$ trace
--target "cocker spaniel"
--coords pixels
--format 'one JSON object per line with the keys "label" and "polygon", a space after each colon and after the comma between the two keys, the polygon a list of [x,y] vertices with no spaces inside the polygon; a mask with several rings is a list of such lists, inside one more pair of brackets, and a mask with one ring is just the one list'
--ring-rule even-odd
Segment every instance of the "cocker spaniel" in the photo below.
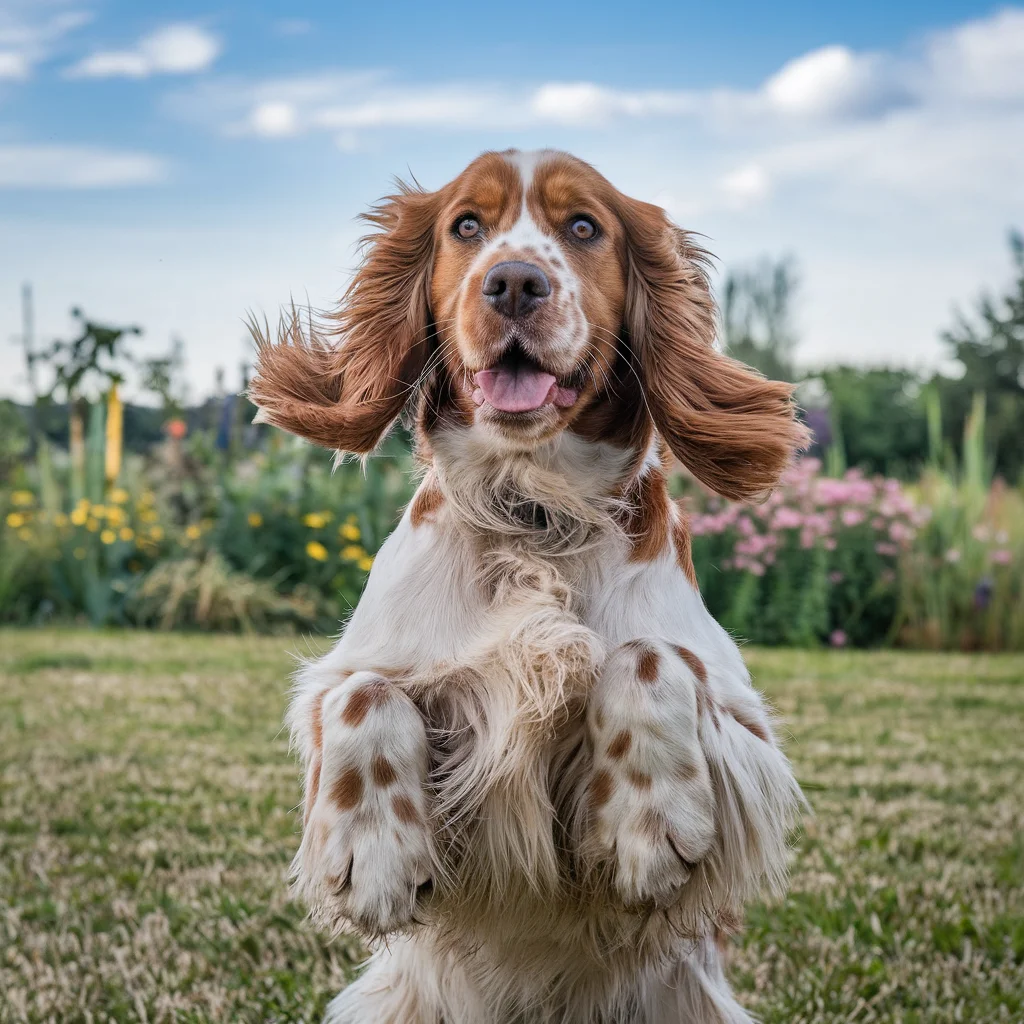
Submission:
{"label": "cocker spaniel", "polygon": [[365,257],[327,333],[286,324],[275,344],[262,338],[251,394],[263,420],[338,452],[369,454],[405,411],[415,423],[416,455],[424,475],[414,498],[376,559],[363,596],[333,651],[299,670],[288,720],[305,769],[304,829],[294,868],[296,887],[320,926],[358,931],[375,950],[363,974],[330,1003],[330,1024],[699,1024],[750,1021],[723,975],[723,947],[749,897],[785,887],[788,833],[801,809],[801,793],[735,643],[704,607],[693,568],[685,508],[668,496],[667,475],[673,458],[719,495],[748,501],[768,493],[804,438],[787,384],[769,381],[714,349],[715,309],[705,272],[706,254],[660,208],[624,196],[592,167],[562,152],[485,153],[437,192],[404,186],[373,209]]}

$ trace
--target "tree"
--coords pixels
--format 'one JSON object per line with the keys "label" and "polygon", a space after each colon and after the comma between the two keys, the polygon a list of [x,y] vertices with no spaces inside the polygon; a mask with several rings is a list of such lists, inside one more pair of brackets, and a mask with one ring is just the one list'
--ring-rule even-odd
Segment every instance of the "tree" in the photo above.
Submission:
{"label": "tree", "polygon": [[728,354],[756,368],[772,379],[792,380],[796,377],[792,358],[797,338],[791,320],[792,299],[797,287],[797,277],[791,260],[785,259],[774,262],[766,258],[751,268],[732,272],[727,275],[722,293],[721,308],[721,322],[724,345]]}
{"label": "tree", "polygon": [[958,447],[976,393],[984,394],[986,403],[986,433],[988,454],[994,461],[994,470],[1013,482],[1020,479],[1024,466],[1024,237],[1019,231],[1010,231],[1009,241],[1015,279],[1005,295],[997,299],[984,295],[980,298],[975,315],[970,318],[960,314],[954,327],[943,334],[943,339],[965,372],[957,379],[938,377],[935,382],[941,398],[944,433]]}

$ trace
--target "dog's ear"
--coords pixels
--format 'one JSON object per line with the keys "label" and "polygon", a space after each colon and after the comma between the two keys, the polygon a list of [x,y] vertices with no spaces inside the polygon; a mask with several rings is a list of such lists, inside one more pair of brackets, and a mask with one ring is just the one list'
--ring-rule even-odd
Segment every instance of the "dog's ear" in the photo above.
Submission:
{"label": "dog's ear", "polygon": [[632,350],[639,363],[645,395],[656,426],[677,458],[705,485],[727,498],[750,501],[765,496],[775,485],[795,451],[807,443],[806,429],[796,420],[791,385],[771,380],[715,350],[716,312],[706,273],[708,257],[685,232],[674,226],[661,208],[621,196],[619,214],[624,226],[627,287],[624,327]]}
{"label": "dog's ear", "polygon": [[385,199],[363,217],[379,229],[365,239],[366,254],[337,311],[328,315],[325,326],[303,325],[295,314],[283,323],[275,344],[256,328],[257,354],[255,375],[249,386],[249,398],[261,409],[257,418],[331,449],[361,454],[374,450],[407,404],[426,362],[433,328],[429,302],[436,222],[441,197],[400,183],[398,193]]}

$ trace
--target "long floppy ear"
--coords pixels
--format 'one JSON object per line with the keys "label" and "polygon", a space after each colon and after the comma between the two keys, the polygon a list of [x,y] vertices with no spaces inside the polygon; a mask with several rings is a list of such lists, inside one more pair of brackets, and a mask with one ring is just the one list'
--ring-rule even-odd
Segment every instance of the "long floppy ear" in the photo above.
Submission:
{"label": "long floppy ear", "polygon": [[677,458],[703,483],[726,498],[750,501],[765,496],[775,485],[795,451],[807,443],[806,429],[796,420],[791,385],[770,380],[714,348],[716,313],[706,274],[707,254],[693,243],[689,235],[673,225],[659,207],[622,197],[620,211],[626,234],[627,290],[625,324],[630,345],[638,360],[647,401],[656,426]]}
{"label": "long floppy ear", "polygon": [[283,322],[275,344],[261,330],[250,326],[257,344],[256,372],[247,393],[260,410],[258,418],[331,449],[363,454],[373,451],[402,411],[424,367],[433,330],[429,302],[436,218],[441,196],[399,183],[399,192],[383,200],[363,218],[380,229],[366,238],[367,252],[338,310],[328,316],[326,326],[303,325],[295,314]]}

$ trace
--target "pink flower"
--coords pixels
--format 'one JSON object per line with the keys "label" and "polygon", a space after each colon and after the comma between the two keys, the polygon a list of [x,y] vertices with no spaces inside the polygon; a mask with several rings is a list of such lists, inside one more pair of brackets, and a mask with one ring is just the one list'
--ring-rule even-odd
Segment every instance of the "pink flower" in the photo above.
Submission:
{"label": "pink flower", "polygon": [[959,562],[961,558],[961,552],[957,549],[953,548],[946,551],[945,556],[944,555],[946,561],[951,564],[955,564]]}
{"label": "pink flower", "polygon": [[842,510],[841,518],[844,526],[853,528],[865,520],[865,514],[860,509],[854,508],[846,508]]}
{"label": "pink flower", "polygon": [[991,534],[989,528],[984,524],[978,524],[972,528],[972,535],[974,539],[980,542],[987,542],[990,538]]}
{"label": "pink flower", "polygon": [[883,542],[875,543],[875,550],[877,554],[885,556],[894,556],[898,554],[898,547],[894,544]]}
{"label": "pink flower", "polygon": [[780,507],[776,512],[771,525],[773,529],[785,529],[798,527],[802,524],[803,518],[797,510],[786,507]]}
{"label": "pink flower", "polygon": [[826,550],[831,552],[835,550],[837,546],[837,542],[835,538],[831,537],[826,537],[823,542],[823,545]]}
{"label": "pink flower", "polygon": [[993,563],[999,565],[1009,565],[1012,560],[1012,552],[1007,549],[996,549],[991,552],[990,558]]}
{"label": "pink flower", "polygon": [[752,536],[757,531],[752,520],[746,516],[743,516],[738,519],[737,524],[740,533],[748,537]]}
{"label": "pink flower", "polygon": [[829,573],[828,579],[833,585],[841,583],[845,578],[843,573],[836,571],[834,571]]}
{"label": "pink flower", "polygon": [[836,629],[831,634],[829,638],[830,645],[837,648],[846,646],[847,642],[847,635],[842,629]]}
{"label": "pink flower", "polygon": [[891,524],[889,528],[889,535],[890,539],[897,543],[902,543],[911,540],[914,536],[914,531],[910,527],[903,523],[896,521]]}
{"label": "pink flower", "polygon": [[747,564],[747,570],[754,575],[759,577],[764,575],[765,571],[764,565],[756,561],[752,561]]}

